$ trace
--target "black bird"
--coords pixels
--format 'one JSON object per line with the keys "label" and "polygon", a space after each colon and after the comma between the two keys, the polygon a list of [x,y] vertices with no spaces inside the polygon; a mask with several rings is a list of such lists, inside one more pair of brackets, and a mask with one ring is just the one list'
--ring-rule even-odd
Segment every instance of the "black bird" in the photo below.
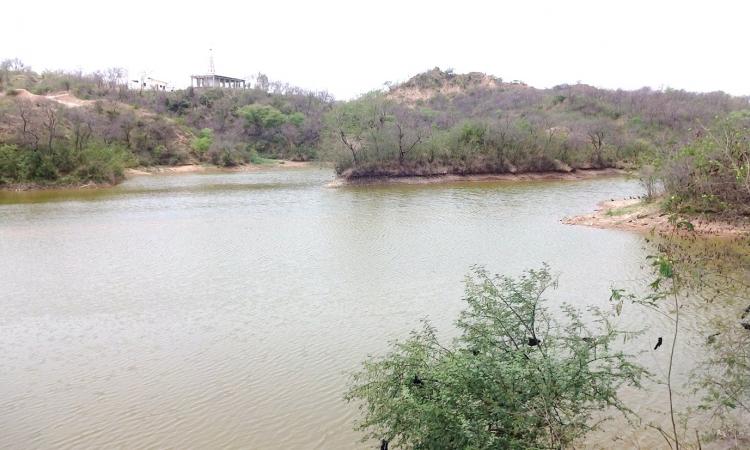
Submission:
{"label": "black bird", "polygon": [[423,381],[415,374],[412,380],[412,384],[417,386],[421,386],[423,385]]}
{"label": "black bird", "polygon": [[388,440],[384,439],[381,440],[380,450],[388,450],[388,444],[389,444]]}
{"label": "black bird", "polygon": [[657,349],[662,345],[663,341],[662,337],[659,337],[657,342],[654,348],[655,351]]}
{"label": "black bird", "polygon": [[540,344],[540,340],[534,337],[529,337],[528,340],[528,345],[534,347],[532,346],[536,346]]}

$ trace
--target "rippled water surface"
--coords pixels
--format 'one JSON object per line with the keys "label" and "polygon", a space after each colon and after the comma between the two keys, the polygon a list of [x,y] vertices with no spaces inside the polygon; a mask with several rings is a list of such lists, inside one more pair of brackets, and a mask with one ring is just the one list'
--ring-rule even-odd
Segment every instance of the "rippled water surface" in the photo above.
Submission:
{"label": "rippled water surface", "polygon": [[[0,448],[96,447],[346,449],[368,447],[351,428],[357,412],[341,400],[348,372],[369,353],[383,351],[388,340],[403,336],[425,316],[450,335],[451,323],[461,307],[462,280],[472,264],[482,264],[492,271],[513,274],[546,261],[561,274],[560,290],[553,294],[554,301],[606,305],[611,284],[643,279],[643,239],[631,233],[561,225],[561,217],[591,211],[600,200],[638,194],[637,183],[620,178],[570,182],[481,183],[411,186],[326,188],[333,174],[324,168],[249,173],[138,177],[110,190],[0,194]],[[633,397],[645,409],[651,397]],[[633,317],[628,324],[644,325],[644,318]]]}

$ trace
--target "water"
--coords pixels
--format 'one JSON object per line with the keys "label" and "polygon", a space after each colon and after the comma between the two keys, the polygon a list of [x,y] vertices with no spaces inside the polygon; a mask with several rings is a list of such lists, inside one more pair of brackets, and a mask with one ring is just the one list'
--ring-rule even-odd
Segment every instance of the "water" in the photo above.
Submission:
{"label": "water", "polygon": [[[112,189],[0,194],[0,448],[100,447],[345,449],[369,447],[352,428],[357,411],[342,401],[347,375],[367,354],[383,351],[389,339],[402,337],[426,316],[448,336],[461,305],[462,281],[472,264],[483,264],[491,271],[513,274],[546,262],[562,275],[554,300],[606,306],[610,285],[639,285],[645,279],[643,237],[628,232],[561,225],[562,216],[590,212],[600,200],[639,194],[637,183],[620,178],[569,182],[479,183],[409,186],[326,188],[332,173],[324,168],[246,173],[138,177]],[[635,393],[630,399],[644,415],[665,396]],[[663,327],[658,318],[635,316],[625,319],[624,326]],[[596,446],[628,431],[617,429],[597,437]],[[664,352],[646,364],[664,367]],[[645,338],[652,339],[662,331],[654,328]]]}

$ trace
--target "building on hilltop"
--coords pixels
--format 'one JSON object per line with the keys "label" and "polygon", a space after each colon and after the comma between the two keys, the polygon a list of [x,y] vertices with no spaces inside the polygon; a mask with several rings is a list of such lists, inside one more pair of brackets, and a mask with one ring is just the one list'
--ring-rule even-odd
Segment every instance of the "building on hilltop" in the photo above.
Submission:
{"label": "building on hilltop", "polygon": [[191,86],[199,88],[204,87],[228,88],[239,89],[245,89],[245,80],[231,77],[213,74],[207,74],[205,75],[191,75]]}
{"label": "building on hilltop", "polygon": [[228,76],[218,75],[215,73],[213,51],[209,49],[209,69],[207,74],[203,75],[191,75],[191,87],[204,88],[220,88],[245,89],[246,83],[244,79],[230,77]]}
{"label": "building on hilltop", "polygon": [[168,82],[149,77],[145,77],[138,80],[131,80],[131,89],[136,89],[140,90],[147,89],[162,91],[166,91],[169,87],[169,83]]}

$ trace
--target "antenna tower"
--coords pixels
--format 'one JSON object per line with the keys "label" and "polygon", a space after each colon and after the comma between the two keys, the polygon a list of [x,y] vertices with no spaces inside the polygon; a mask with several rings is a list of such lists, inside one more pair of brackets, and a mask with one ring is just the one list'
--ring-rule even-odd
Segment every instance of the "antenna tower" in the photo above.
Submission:
{"label": "antenna tower", "polygon": [[209,74],[214,75],[215,73],[214,58],[213,49],[209,49],[209,71],[208,69]]}

